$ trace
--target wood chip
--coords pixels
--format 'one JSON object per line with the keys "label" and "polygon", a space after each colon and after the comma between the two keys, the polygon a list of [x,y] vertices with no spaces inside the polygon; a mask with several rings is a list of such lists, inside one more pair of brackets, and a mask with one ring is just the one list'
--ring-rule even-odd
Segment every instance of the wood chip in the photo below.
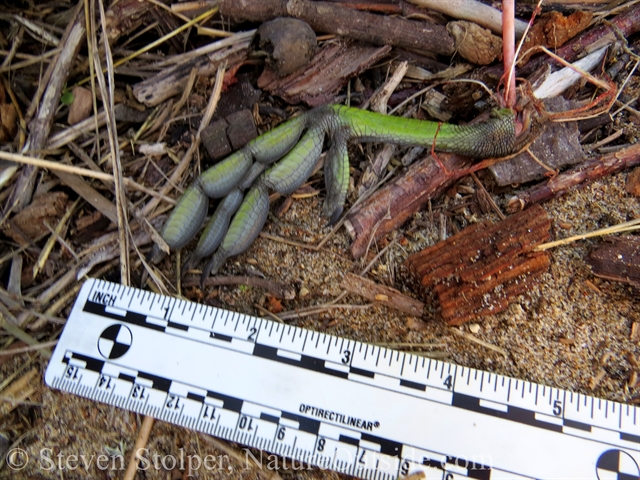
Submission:
{"label": "wood chip", "polygon": [[630,338],[631,340],[636,342],[640,342],[640,321],[635,321],[637,322],[633,322],[631,329]]}
{"label": "wood chip", "polygon": [[484,222],[472,225],[446,240],[413,255],[406,260],[406,264],[420,280],[423,285],[433,287],[436,292],[445,321],[451,325],[459,325],[483,316],[497,313],[506,309],[516,296],[530,289],[550,264],[549,255],[544,252],[533,252],[534,247],[546,241],[550,235],[550,221],[543,208],[538,206],[494,224]]}
{"label": "wood chip", "polygon": [[636,168],[628,174],[626,183],[625,187],[627,192],[637,197],[640,197],[640,168]]}
{"label": "wood chip", "polygon": [[[554,11],[543,14],[538,18],[529,32],[521,50],[526,54],[527,50],[539,45],[554,49],[559,47],[588,27],[594,15],[590,12],[577,11],[565,17],[560,12]],[[531,54],[523,55],[522,62],[526,63]]]}
{"label": "wood chip", "polygon": [[637,288],[640,288],[640,238],[633,236],[612,237],[605,241],[592,251],[587,259],[587,263],[591,266],[593,272],[596,276],[607,279],[627,283]]}

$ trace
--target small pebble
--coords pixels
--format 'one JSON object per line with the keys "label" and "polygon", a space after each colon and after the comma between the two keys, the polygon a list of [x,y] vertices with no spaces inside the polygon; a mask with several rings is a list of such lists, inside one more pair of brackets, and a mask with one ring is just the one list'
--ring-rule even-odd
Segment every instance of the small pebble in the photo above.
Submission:
{"label": "small pebble", "polygon": [[574,226],[571,223],[562,221],[558,221],[557,224],[559,228],[565,229],[567,230],[572,228]]}
{"label": "small pebble", "polygon": [[307,65],[315,53],[317,45],[316,35],[309,25],[302,21],[294,18],[276,18],[276,19],[263,23],[258,29],[252,41],[251,49],[267,53],[267,62],[279,77],[288,75]]}

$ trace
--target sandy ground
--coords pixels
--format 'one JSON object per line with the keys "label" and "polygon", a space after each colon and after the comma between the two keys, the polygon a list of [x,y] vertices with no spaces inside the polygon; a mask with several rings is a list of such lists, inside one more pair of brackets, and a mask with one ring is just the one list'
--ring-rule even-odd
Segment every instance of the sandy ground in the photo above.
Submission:
{"label": "sandy ground", "polygon": [[[424,319],[416,319],[383,307],[340,309],[293,321],[294,325],[364,341],[377,342],[409,342],[439,347],[416,350],[459,364],[617,401],[637,403],[640,390],[627,388],[635,359],[640,359],[640,344],[630,338],[632,322],[640,322],[639,294],[626,285],[594,278],[584,258],[599,239],[578,242],[552,250],[552,265],[539,286],[520,298],[504,312],[459,328],[507,351],[506,356],[456,335],[438,319],[436,306],[429,304]],[[29,479],[123,478],[124,468],[120,455],[127,459],[141,423],[139,415],[43,387],[40,415],[22,443],[30,459],[22,471],[0,470],[0,478]],[[250,267],[297,289],[297,299],[283,302],[285,310],[328,302],[341,293],[340,283],[343,271],[356,271],[363,267],[348,255],[349,238],[342,229],[322,251],[314,252],[261,238],[243,255],[226,264],[226,273],[243,273]],[[241,446],[227,443],[223,450],[204,435],[157,421],[147,446],[149,465],[137,478],[154,479],[186,478],[184,473],[172,468],[172,459],[211,455],[209,465],[192,472],[194,478],[270,478],[276,465],[282,478],[337,478],[337,474],[316,469],[294,470],[279,459],[263,455],[263,468],[255,466]],[[544,205],[553,221],[553,238],[561,238],[640,217],[640,201],[625,192],[625,172],[575,191]],[[429,222],[427,212],[418,215],[397,235],[404,235],[410,242],[397,242],[372,269],[372,278],[381,283],[393,282],[395,288],[414,296],[415,284],[401,265],[407,255],[437,240],[440,225],[416,227]],[[317,198],[298,200],[281,219],[268,221],[266,232],[300,241],[318,241],[327,231],[317,223],[321,206]],[[198,297],[196,289],[186,290],[190,297],[246,313],[257,314],[254,304],[266,304],[264,292],[246,287],[222,287],[205,293],[206,298]],[[25,356],[17,356],[1,368],[5,373],[24,366]],[[462,209],[453,221],[463,227],[470,215]],[[344,302],[364,306],[365,300],[349,296]],[[85,455],[88,469],[71,455]],[[101,453],[113,459],[99,464],[96,459]],[[42,375],[47,363],[38,361],[35,366]],[[461,199],[448,198],[449,207]],[[503,205],[507,197],[496,197],[498,203]],[[443,203],[433,204],[436,211]]]}

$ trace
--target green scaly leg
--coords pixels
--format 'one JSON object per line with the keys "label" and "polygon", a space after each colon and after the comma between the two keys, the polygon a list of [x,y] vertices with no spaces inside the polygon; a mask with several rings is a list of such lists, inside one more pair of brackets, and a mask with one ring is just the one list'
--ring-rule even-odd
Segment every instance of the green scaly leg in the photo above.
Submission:
{"label": "green scaly leg", "polygon": [[277,163],[264,174],[260,181],[273,190],[284,195],[289,195],[294,192],[308,179],[316,165],[321,154],[324,141],[325,129],[320,126],[314,126],[306,132],[296,146]]}
{"label": "green scaly leg", "polygon": [[324,174],[325,178],[326,196],[323,208],[323,215],[329,219],[329,225],[335,224],[341,216],[349,185],[349,161],[347,147],[347,132],[343,129],[335,132],[332,145],[327,154],[325,161]]}
{"label": "green scaly leg", "polygon": [[181,249],[193,239],[201,227],[207,212],[209,198],[221,198],[230,193],[246,176],[255,160],[266,165],[274,162],[295,146],[306,126],[309,118],[305,115],[301,115],[281,125],[267,133],[251,141],[241,149],[205,171],[187,190],[180,199],[165,224],[161,235],[171,249]]}
{"label": "green scaly leg", "polygon": [[267,187],[259,182],[249,190],[232,220],[228,230],[221,245],[203,269],[201,280],[202,285],[212,272],[215,274],[229,257],[240,254],[250,246],[258,235],[267,219],[269,208],[269,197]]}
{"label": "green scaly leg", "polygon": [[248,248],[261,230],[268,215],[269,203],[267,187],[285,195],[292,193],[309,177],[321,154],[324,138],[324,130],[317,127],[307,131],[302,138],[285,156],[282,160],[272,167],[258,180],[257,185],[249,191],[232,221],[228,232],[219,248],[203,270],[201,280],[203,284],[212,271],[214,275],[227,258],[238,254]]}
{"label": "green scaly leg", "polygon": [[181,249],[194,237],[200,228],[207,214],[208,204],[209,199],[202,190],[199,182],[194,182],[194,184],[188,188],[179,200],[165,224],[162,233],[162,237],[172,249]]}
{"label": "green scaly leg", "polygon": [[221,200],[215,211],[204,230],[196,247],[190,258],[184,263],[182,271],[183,275],[190,266],[196,263],[203,258],[209,257],[218,248],[227,232],[231,218],[239,207],[243,199],[243,193],[239,188],[235,188]]}
{"label": "green scaly leg", "polygon": [[437,151],[448,152],[479,159],[506,156],[513,152],[516,143],[515,126],[515,115],[508,109],[494,110],[489,120],[471,125],[456,125],[443,123],[435,122],[383,115],[354,108],[337,105],[333,105],[329,107],[337,119],[336,123],[349,129],[351,133],[349,138],[361,141],[374,141],[390,143],[406,146],[420,146],[429,148],[434,144]]}
{"label": "green scaly leg", "polygon": [[[283,194],[291,194],[305,181],[312,171],[321,153],[325,134],[334,136],[325,167],[325,182],[328,191],[323,213],[333,222],[337,221],[342,211],[349,179],[349,169],[346,144],[348,140],[367,141],[380,141],[397,144],[429,147],[434,146],[436,150],[455,153],[476,158],[499,157],[511,153],[515,147],[515,117],[509,109],[496,110],[488,121],[468,126],[461,126],[382,115],[349,107],[333,105],[317,108],[285,123],[268,133],[251,141],[242,149],[205,172],[178,203],[163,232],[163,236],[172,248],[181,248],[195,235],[206,213],[206,196],[215,197],[223,196],[237,186],[243,189],[253,185],[232,221],[227,235],[216,253],[205,269],[205,279],[211,270],[217,271],[227,257],[243,252],[254,240],[265,221],[268,211],[267,186]],[[285,156],[256,181],[265,166]],[[304,129],[308,130],[298,142]],[[262,165],[252,164],[253,159]]]}

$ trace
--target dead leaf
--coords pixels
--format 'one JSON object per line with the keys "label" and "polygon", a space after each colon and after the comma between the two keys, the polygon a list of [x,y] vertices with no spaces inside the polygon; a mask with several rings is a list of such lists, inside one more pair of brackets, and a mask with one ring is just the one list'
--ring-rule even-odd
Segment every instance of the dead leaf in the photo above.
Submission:
{"label": "dead leaf", "polygon": [[8,141],[12,140],[15,135],[17,131],[17,117],[15,109],[12,104],[4,104],[0,106],[0,142]]}
{"label": "dead leaf", "polygon": [[267,303],[266,308],[272,313],[277,314],[283,311],[283,306],[281,301],[275,297],[271,295],[267,296]]}
{"label": "dead leaf", "polygon": [[0,82],[0,142],[11,141],[17,132],[17,118],[16,111],[13,105],[9,103],[6,103],[6,93],[3,84]]}
{"label": "dead leaf", "polygon": [[489,29],[485,29],[474,23],[465,21],[452,21],[447,24],[447,30],[453,37],[456,51],[465,59],[475,64],[482,65],[487,65],[493,62],[497,59],[501,59],[502,53],[502,40],[491,32]]}
{"label": "dead leaf", "polygon": [[3,229],[4,233],[21,245],[26,244],[45,233],[49,232],[48,228],[45,226],[45,222],[54,227],[58,222],[69,206],[68,197],[64,192],[48,192],[46,194],[36,197],[29,206],[14,216],[10,222],[7,222]]}
{"label": "dead leaf", "polygon": [[[554,49],[559,47],[588,27],[593,17],[593,13],[578,11],[573,13],[566,17],[556,11],[551,11],[540,16],[531,29],[523,45],[522,52],[527,52],[527,50],[539,45]],[[522,61],[526,62],[531,55],[522,55]]]}

